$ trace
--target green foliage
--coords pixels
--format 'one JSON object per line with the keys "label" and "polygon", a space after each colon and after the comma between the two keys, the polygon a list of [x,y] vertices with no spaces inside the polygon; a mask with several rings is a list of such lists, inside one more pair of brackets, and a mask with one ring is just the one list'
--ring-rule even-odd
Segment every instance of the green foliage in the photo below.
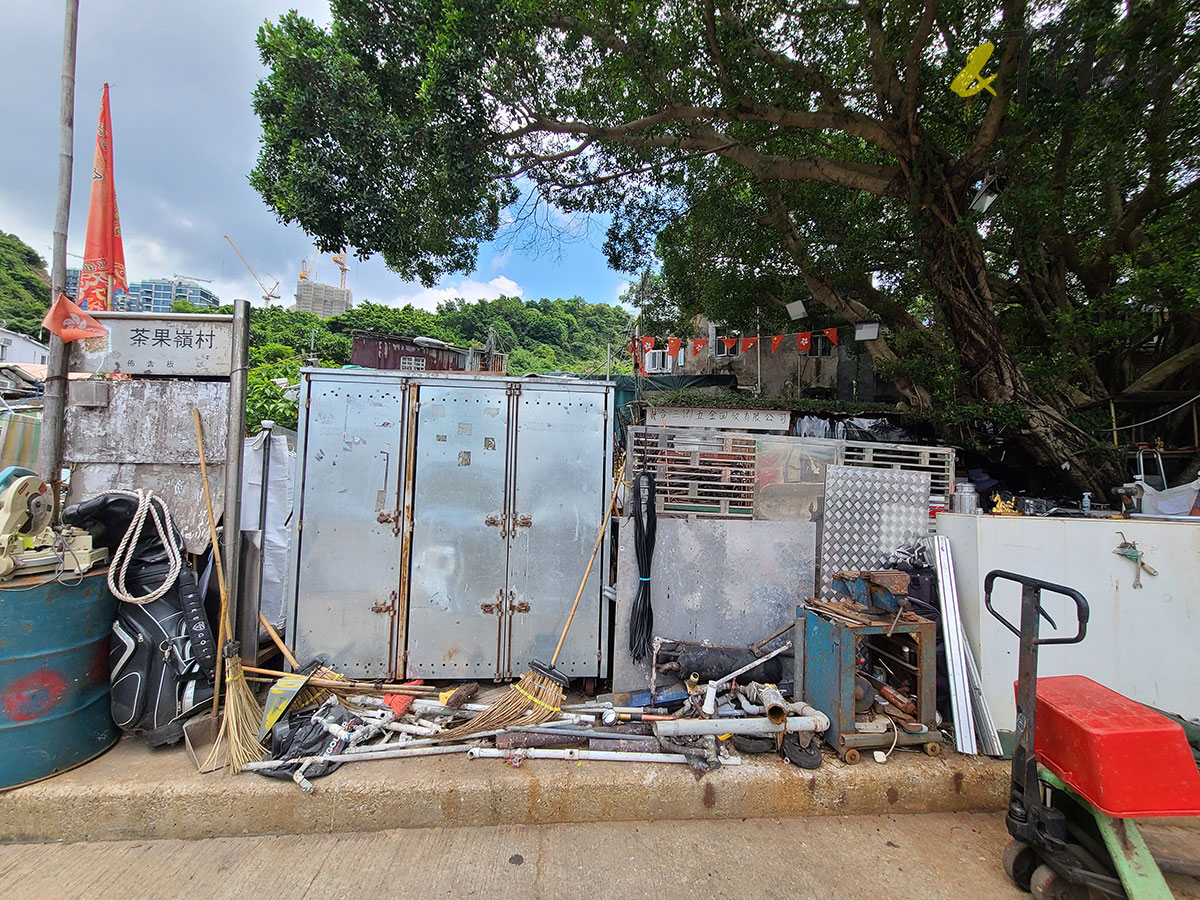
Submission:
{"label": "green foliage", "polygon": [[[613,349],[612,372],[627,373],[632,369],[624,350],[632,327],[632,317],[623,309],[603,303],[591,304],[580,298],[531,301],[502,296],[496,300],[471,302],[460,299],[442,303],[434,314],[408,306],[398,309],[368,302],[324,321],[314,314],[276,307],[251,309],[250,324],[247,421],[252,430],[264,418],[293,429],[296,424],[296,401],[286,398],[287,386],[296,384],[301,365],[335,367],[348,364],[355,330],[412,337],[433,337],[458,346],[483,347],[494,331],[501,351],[509,353],[509,374],[560,372],[602,373],[609,344]],[[210,312],[183,302],[174,304],[173,312]]]}
{"label": "green foliage", "polygon": [[51,285],[45,262],[32,248],[22,242],[17,236],[0,231],[0,317],[9,329],[37,338],[41,329],[41,322],[48,308]]}

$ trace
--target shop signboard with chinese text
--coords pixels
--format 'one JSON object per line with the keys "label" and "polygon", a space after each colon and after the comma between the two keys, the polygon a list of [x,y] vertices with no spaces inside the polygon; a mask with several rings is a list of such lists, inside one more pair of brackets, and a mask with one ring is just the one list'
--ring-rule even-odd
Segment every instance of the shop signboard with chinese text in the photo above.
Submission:
{"label": "shop signboard with chinese text", "polygon": [[668,427],[697,427],[734,429],[744,431],[786,432],[790,428],[791,414],[785,410],[707,408],[697,407],[651,407],[646,413],[646,423]]}

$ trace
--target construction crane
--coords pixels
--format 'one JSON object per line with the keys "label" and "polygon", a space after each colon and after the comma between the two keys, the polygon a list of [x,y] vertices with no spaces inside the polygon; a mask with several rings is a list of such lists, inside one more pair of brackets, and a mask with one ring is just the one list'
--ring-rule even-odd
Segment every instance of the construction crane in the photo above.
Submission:
{"label": "construction crane", "polygon": [[338,266],[340,270],[340,288],[345,290],[348,270],[347,260],[348,254],[348,248],[343,248],[338,254],[334,254],[331,258]]}
{"label": "construction crane", "polygon": [[304,280],[310,278],[315,278],[315,263],[320,254],[319,250],[315,251],[311,261],[301,260],[299,279]]}
{"label": "construction crane", "polygon": [[229,235],[223,237],[228,241],[250,273],[255,279],[263,292],[262,298],[264,303],[264,307],[269,307],[272,299],[280,300],[280,296],[276,290],[280,284],[277,280],[274,285],[269,291],[263,282],[255,272],[240,251]]}

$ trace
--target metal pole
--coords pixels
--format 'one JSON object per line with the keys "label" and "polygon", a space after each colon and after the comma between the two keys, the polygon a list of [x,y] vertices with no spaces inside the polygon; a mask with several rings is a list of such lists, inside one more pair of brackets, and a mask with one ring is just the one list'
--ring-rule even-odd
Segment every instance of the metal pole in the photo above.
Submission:
{"label": "metal pole", "polygon": [[228,404],[225,475],[223,552],[230,603],[230,621],[236,623],[235,635],[241,642],[242,659],[252,666],[257,660],[258,636],[258,609],[249,608],[252,604],[242,603],[243,593],[240,589],[239,579],[241,538],[240,509],[247,378],[249,326],[249,301],[240,298],[234,302],[231,366]]}
{"label": "metal pole", "polygon": [[[606,381],[611,380],[611,342],[606,345],[606,372],[605,379]],[[1196,412],[1193,409],[1193,414]]]}
{"label": "metal pole", "polygon": [[[50,303],[54,302],[65,287],[66,247],[69,218],[73,159],[73,126],[79,0],[67,0],[65,10],[60,107],[60,150],[56,212],[53,236],[51,291]],[[50,338],[38,464],[43,478],[52,484],[55,508],[58,504],[60,475],[62,465],[63,421],[67,381],[67,356],[64,342],[55,334]]]}

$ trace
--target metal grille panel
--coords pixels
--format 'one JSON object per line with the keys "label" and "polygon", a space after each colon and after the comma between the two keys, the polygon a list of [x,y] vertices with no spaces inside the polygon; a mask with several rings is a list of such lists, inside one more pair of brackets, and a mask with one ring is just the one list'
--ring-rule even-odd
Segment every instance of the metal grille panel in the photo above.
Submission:
{"label": "metal grille panel", "polygon": [[879,568],[894,550],[927,534],[930,487],[930,473],[831,465],[826,468],[825,507],[823,526],[821,565],[821,595],[828,600],[835,596],[831,586],[833,572],[852,568]]}
{"label": "metal grille panel", "polygon": [[631,427],[629,439],[629,455],[635,471],[651,471],[656,479],[658,515],[695,516],[748,519],[754,518],[757,446],[758,436],[735,432],[682,429]]}

